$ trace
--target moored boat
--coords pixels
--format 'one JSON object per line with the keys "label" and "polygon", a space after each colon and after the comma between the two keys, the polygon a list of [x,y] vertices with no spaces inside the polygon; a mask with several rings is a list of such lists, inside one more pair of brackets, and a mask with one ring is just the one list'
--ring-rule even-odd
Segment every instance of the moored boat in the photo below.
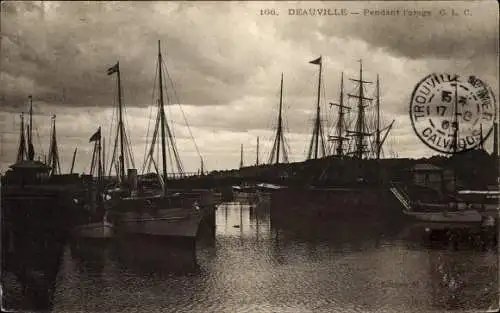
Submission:
{"label": "moored boat", "polygon": [[[161,189],[145,191],[145,186],[138,180],[137,169],[128,169],[128,178],[125,182],[124,155],[123,125],[120,112],[120,120],[117,135],[120,134],[120,153],[118,166],[120,180],[122,184],[118,191],[112,194],[109,201],[110,209],[110,217],[118,235],[136,235],[153,236],[192,240],[196,238],[204,212],[213,210],[215,205],[209,191],[205,192],[174,192],[166,189],[165,182],[167,178],[167,154],[166,140],[168,136],[170,146],[174,145],[172,135],[166,121],[164,106],[162,60],[160,45],[158,45],[158,76],[159,80],[158,113],[150,150],[146,157],[145,164],[150,161],[154,166]],[[157,137],[161,138],[162,174],[159,172],[157,164],[153,157]],[[108,74],[117,73],[118,81],[120,80],[119,62],[108,70]],[[119,108],[121,113],[121,92],[119,88]],[[178,160],[178,155],[174,156]]]}
{"label": "moored boat", "polygon": [[[72,230],[72,236],[78,238],[108,239],[112,237],[114,233],[114,226],[108,219],[108,214],[106,204],[104,197],[103,172],[103,158],[101,152],[102,148],[101,143],[101,127],[99,127],[98,131],[92,135],[89,141],[95,141],[91,169],[91,178],[95,168],[97,169],[97,175],[96,179],[92,178],[89,187],[91,190],[88,204],[83,205],[86,209],[84,212],[82,209],[80,216],[77,220],[76,225]],[[76,203],[79,200],[75,199]]]}

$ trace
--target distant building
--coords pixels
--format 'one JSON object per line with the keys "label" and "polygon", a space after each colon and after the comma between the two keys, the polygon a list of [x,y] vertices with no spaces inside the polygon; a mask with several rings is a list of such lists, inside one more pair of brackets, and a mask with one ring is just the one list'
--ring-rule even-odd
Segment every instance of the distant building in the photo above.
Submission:
{"label": "distant building", "polygon": [[440,167],[430,164],[424,163],[422,164],[418,164],[414,165],[411,169],[413,182],[415,185],[422,186],[434,189],[442,192],[444,185],[445,178],[444,180],[444,170]]}

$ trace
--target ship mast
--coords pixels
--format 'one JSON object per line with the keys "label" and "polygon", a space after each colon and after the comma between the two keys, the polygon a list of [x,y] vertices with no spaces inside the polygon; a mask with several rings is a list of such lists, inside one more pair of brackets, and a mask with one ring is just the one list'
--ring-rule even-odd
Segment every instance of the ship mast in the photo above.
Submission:
{"label": "ship mast", "polygon": [[498,121],[495,121],[493,127],[494,134],[493,139],[493,156],[495,157],[495,161],[497,161],[498,155],[499,144],[498,137],[499,136]]}
{"label": "ship mast", "polygon": [[30,104],[29,117],[29,122],[28,131],[29,129],[28,136],[28,159],[29,161],[33,161],[34,159],[34,148],[32,139],[33,127],[33,110],[32,97],[33,96],[29,95]]}
{"label": "ship mast", "polygon": [[272,164],[272,163],[279,164],[281,155],[284,162],[288,162],[288,154],[284,145],[285,141],[283,130],[283,119],[282,115],[283,101],[283,73],[281,74],[280,95],[279,109],[278,118],[278,123],[277,127],[275,140],[271,152],[269,159],[269,163]]}
{"label": "ship mast", "polygon": [[[159,81],[159,91],[160,95],[159,98],[160,112],[161,134],[161,142],[162,156],[163,176],[163,180],[166,181],[167,177],[166,151],[165,132],[165,117],[163,93],[163,85],[161,65],[162,65],[162,57],[161,52],[160,41],[158,41],[158,57],[159,63],[158,61]],[[164,187],[164,195],[166,195],[166,190]]]}
{"label": "ship mast", "polygon": [[339,119],[337,125],[336,136],[330,136],[329,140],[333,140],[337,141],[336,150],[336,155],[339,157],[343,156],[344,153],[343,148],[343,142],[349,138],[343,136],[343,132],[345,127],[344,123],[345,121],[345,114],[344,109],[349,110],[349,107],[344,105],[344,96],[343,91],[344,87],[343,78],[343,73],[341,73],[341,81],[340,96],[339,103],[330,103],[331,107],[333,105],[339,107]]}
{"label": "ship mast", "polygon": [[70,170],[70,174],[74,173],[73,172],[74,167],[75,163],[76,156],[77,150],[77,148],[75,148],[73,155],[71,166]]}
{"label": "ship mast", "polygon": [[[107,69],[107,75],[111,75],[117,72],[118,102],[118,122],[113,152],[111,160],[110,174],[114,164],[120,183],[121,182],[122,184],[125,180],[125,163],[127,159],[132,167],[135,167],[132,152],[130,148],[130,142],[125,132],[125,127],[123,113],[123,100],[121,82],[121,74],[119,65],[119,61],[113,66]],[[118,161],[117,163],[115,157],[117,153],[117,148],[119,148],[118,155]],[[127,149],[124,147],[127,146]]]}
{"label": "ship mast", "polygon": [[458,120],[458,80],[455,81],[454,90],[455,99],[454,106],[454,121],[453,123],[455,127],[454,128],[454,132],[453,136],[454,142],[453,149],[453,153],[456,154],[458,150],[458,127],[459,129]]}
{"label": "ship mast", "polygon": [[376,122],[376,156],[377,160],[380,160],[381,149],[380,134],[380,89],[379,80],[379,76],[377,73],[377,79],[376,83],[377,87],[376,102],[376,109],[377,113]]}
{"label": "ship mast", "polygon": [[364,146],[365,141],[365,137],[371,135],[366,132],[365,117],[365,113],[364,111],[366,106],[363,101],[368,101],[373,100],[364,96],[364,84],[368,84],[372,82],[363,80],[362,61],[363,60],[359,60],[360,66],[359,79],[349,79],[352,81],[359,83],[359,89],[357,95],[350,94],[347,96],[358,99],[358,104],[357,106],[358,110],[358,114],[356,124],[356,131],[348,131],[355,137],[355,149],[354,154],[357,159],[362,159],[365,151]]}
{"label": "ship mast", "polygon": [[17,162],[21,162],[21,161],[25,160],[26,154],[26,143],[25,136],[24,119],[24,115],[23,113],[19,116],[21,117],[20,140],[17,156]]}
{"label": "ship mast", "polygon": [[323,132],[321,123],[320,112],[320,98],[321,86],[322,64],[322,55],[317,59],[309,62],[309,63],[319,65],[319,72],[318,81],[317,96],[316,115],[313,130],[313,134],[311,138],[308,155],[308,159],[311,159],[313,155],[314,150],[314,159],[318,159],[318,153],[320,141],[321,138],[321,144],[323,156],[325,156],[325,148],[323,136]]}
{"label": "ship mast", "polygon": [[124,161],[125,163],[124,156],[124,135],[123,114],[122,99],[121,80],[119,66],[119,62],[117,62],[117,69],[118,91],[119,113],[119,123],[118,127],[119,131],[120,149],[119,164],[119,171],[120,181],[123,182],[125,181],[125,174]]}
{"label": "ship mast", "polygon": [[256,154],[256,164],[258,167],[259,163],[259,138],[257,135],[257,139]]}
{"label": "ship mast", "polygon": [[[156,116],[155,126],[149,151],[145,158],[143,166],[143,174],[146,169],[148,172],[152,163],[158,176],[162,182],[166,181],[168,175],[167,158],[167,152],[172,152],[169,155],[172,170],[176,166],[179,174],[184,176],[184,171],[175,143],[175,139],[173,134],[169,127],[166,117],[164,98],[166,97],[169,104],[169,93],[164,91],[164,79],[170,79],[167,69],[166,76],[164,76],[163,70],[163,57],[161,53],[161,45],[158,39],[158,78],[159,93],[157,99],[158,114]],[[160,174],[159,167],[155,160],[154,154],[157,143],[161,145],[162,165],[162,171]],[[164,184],[162,183],[163,192],[166,194],[166,190]],[[159,135],[161,142],[157,141]],[[155,88],[156,86],[156,78],[155,80]],[[176,164],[172,164],[174,160]],[[172,149],[168,151],[167,149]]]}
{"label": "ship mast", "polygon": [[32,143],[32,128],[33,122],[32,118],[33,112],[32,97],[33,96],[29,95],[30,104],[29,117],[29,130],[28,139],[29,143]]}
{"label": "ship mast", "polygon": [[243,160],[243,144],[241,144],[240,153],[240,169],[243,168],[244,165]]}
{"label": "ship mast", "polygon": [[[458,79],[455,80],[454,89],[454,101],[454,119],[453,123],[455,127],[454,129],[453,138],[454,139],[453,150],[455,156],[458,151],[458,134],[459,130],[458,117]],[[454,179],[454,191],[456,194],[457,188],[457,167],[456,165],[454,171],[453,169]]]}
{"label": "ship mast", "polygon": [[56,138],[56,115],[52,115],[52,133],[50,145],[49,150],[48,163],[50,164],[51,170],[51,175],[60,174],[61,172],[60,168],[60,164],[58,150]]}

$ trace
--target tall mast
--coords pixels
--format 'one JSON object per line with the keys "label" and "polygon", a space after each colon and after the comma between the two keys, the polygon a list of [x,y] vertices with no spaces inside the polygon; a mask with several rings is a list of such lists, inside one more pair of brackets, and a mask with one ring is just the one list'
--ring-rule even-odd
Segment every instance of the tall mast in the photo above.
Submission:
{"label": "tall mast", "polygon": [[244,165],[243,160],[243,144],[241,144],[240,153],[240,168],[243,168]]}
{"label": "tall mast", "polygon": [[364,137],[364,133],[363,135],[364,127],[364,106],[363,102],[364,90],[362,80],[363,82],[362,73],[362,62],[360,59],[360,71],[359,78],[361,82],[360,85],[359,89],[358,108],[358,113],[357,134],[356,156],[360,159],[362,158],[364,147],[363,149]]}
{"label": "tall mast", "polygon": [[314,158],[317,159],[318,157],[318,148],[320,132],[320,99],[322,68],[322,63],[320,58],[319,67],[318,85],[317,92],[317,105],[315,127],[316,131],[315,140],[315,151]]}
{"label": "tall mast", "polygon": [[105,139],[106,138],[102,137],[102,168],[103,176],[104,176],[106,172],[105,167],[105,160],[106,162],[105,155]]}
{"label": "tall mast", "polygon": [[379,76],[377,73],[377,79],[376,83],[377,87],[376,111],[377,109],[376,126],[376,155],[378,161],[380,158],[381,151],[380,134],[380,91],[379,80]]}
{"label": "tall mast", "polygon": [[[454,139],[453,150],[455,156],[458,150],[458,133],[459,129],[458,118],[458,79],[455,80],[454,91],[455,98],[454,105],[454,120],[453,124],[455,125],[453,139]],[[456,165],[453,171],[454,177],[454,191],[456,194],[457,188],[457,167]]]}
{"label": "tall mast", "polygon": [[279,164],[280,150],[281,145],[282,129],[282,108],[283,88],[283,72],[281,76],[280,93],[280,97],[279,110],[278,121],[277,140],[276,159],[276,164]]}
{"label": "tall mast", "polygon": [[[163,176],[163,180],[166,181],[167,177],[166,153],[165,132],[165,113],[164,109],[163,90],[162,72],[161,68],[162,64],[162,57],[161,52],[160,41],[158,41],[158,60],[159,82],[159,87],[160,97],[159,101],[160,109],[161,131],[161,142],[162,154]],[[166,194],[166,189],[164,189],[164,194]]]}
{"label": "tall mast", "polygon": [[21,125],[20,140],[17,157],[17,162],[21,162],[21,161],[25,160],[26,152],[26,146],[24,122],[24,115],[23,113],[20,115],[21,119]]}
{"label": "tall mast", "polygon": [[33,112],[32,97],[33,96],[29,95],[30,103],[30,108],[29,112],[30,118],[30,122],[28,126],[28,152],[27,154],[29,162],[34,160],[34,150],[32,132],[33,134]]}
{"label": "tall mast", "polygon": [[124,166],[125,161],[124,148],[124,134],[123,113],[122,100],[121,79],[119,66],[119,62],[117,62],[117,71],[118,89],[119,111],[119,132],[120,148],[119,165],[119,169],[120,181],[123,182],[125,181],[125,170]]}
{"label": "tall mast", "polygon": [[483,140],[484,142],[483,131],[482,124],[480,124],[480,143],[478,147],[481,151],[482,150],[484,149],[484,145]]}
{"label": "tall mast", "polygon": [[453,123],[455,127],[454,130],[453,140],[454,139],[453,151],[455,155],[458,150],[458,133],[459,129],[458,120],[458,80],[455,80],[454,91],[455,98],[454,107],[454,121]]}
{"label": "tall mast", "polygon": [[73,154],[73,156],[71,165],[70,174],[74,173],[73,172],[74,166],[76,157],[77,149],[76,147]]}
{"label": "tall mast", "polygon": [[[101,136],[99,136],[97,144],[98,154],[98,179],[99,189],[100,191],[102,186],[103,170],[102,165],[102,161],[101,148],[102,150],[101,143]],[[99,133],[101,133],[101,127],[99,127]],[[99,194],[99,198],[100,200],[100,196]]]}
{"label": "tall mast", "polygon": [[321,125],[320,112],[320,95],[321,91],[322,61],[322,55],[317,59],[308,63],[319,65],[319,71],[317,92],[317,96],[316,115],[313,130],[313,135],[310,143],[308,155],[308,159],[311,159],[314,148],[314,159],[318,159],[318,152],[320,141],[321,136],[321,143],[322,147],[323,155],[325,154],[324,148],[323,133]]}
{"label": "tall mast", "polygon": [[344,119],[345,114],[344,109],[350,109],[344,105],[344,96],[343,89],[344,91],[343,75],[343,71],[341,74],[341,79],[340,96],[339,103],[330,103],[330,105],[339,106],[339,119],[337,125],[336,135],[329,138],[331,140],[337,140],[336,151],[336,155],[340,157],[344,155],[343,146],[343,142],[348,139],[343,134],[345,126],[344,123],[345,117]]}
{"label": "tall mast", "polygon": [[200,155],[200,162],[201,160],[200,167],[200,175],[203,176],[205,172],[204,169],[204,162],[202,157]]}
{"label": "tall mast", "polygon": [[364,146],[365,136],[371,135],[365,131],[365,117],[364,110],[366,106],[364,103],[365,100],[373,100],[364,96],[364,84],[371,83],[371,82],[363,80],[362,64],[362,60],[359,60],[360,66],[359,79],[349,79],[358,83],[359,83],[359,88],[358,95],[353,95],[349,94],[350,97],[358,98],[358,114],[356,124],[356,129],[354,132],[350,132],[356,137],[356,141],[354,154],[357,159],[362,159],[363,155],[365,151]]}
{"label": "tall mast", "polygon": [[494,125],[493,131],[494,129],[493,140],[493,156],[495,157],[495,161],[497,161],[498,155],[499,144],[498,137],[499,135],[498,130],[499,132],[498,125],[498,121],[495,121],[493,127]]}
{"label": "tall mast", "polygon": [[257,139],[256,154],[256,164],[258,167],[259,163],[259,138],[257,135]]}
{"label": "tall mast", "polygon": [[340,92],[339,115],[338,132],[339,140],[337,148],[337,155],[342,157],[343,153],[343,143],[342,132],[344,127],[343,122],[344,118],[344,114],[343,107],[344,109],[343,92],[343,88],[344,90],[343,83],[343,73],[342,71],[341,78],[341,90]]}
{"label": "tall mast", "polygon": [[274,164],[279,164],[281,158],[284,163],[288,162],[288,153],[286,149],[284,134],[283,129],[283,73],[281,74],[280,95],[279,108],[277,125],[276,134],[274,141],[273,146],[270,153],[268,163],[271,164],[276,163]]}
{"label": "tall mast", "polygon": [[51,168],[51,173],[52,175],[59,174],[61,173],[60,166],[59,156],[58,152],[56,136],[56,116],[55,113],[52,117],[52,133],[50,145],[49,150],[49,155],[48,157]]}
{"label": "tall mast", "polygon": [[29,123],[29,132],[28,139],[29,143],[32,143],[32,134],[33,126],[32,128],[33,122],[32,117],[33,113],[32,96],[33,95],[29,95],[30,104],[29,117],[30,118]]}

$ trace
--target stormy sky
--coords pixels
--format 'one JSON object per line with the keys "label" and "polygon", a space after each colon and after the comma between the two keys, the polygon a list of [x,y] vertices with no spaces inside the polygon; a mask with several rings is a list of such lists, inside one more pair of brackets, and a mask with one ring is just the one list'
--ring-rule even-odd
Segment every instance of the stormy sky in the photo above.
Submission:
{"label": "stormy sky", "polygon": [[[68,172],[74,148],[78,148],[75,172],[88,172],[93,146],[87,140],[100,125],[108,144],[112,141],[113,114],[116,103],[116,77],[106,75],[106,69],[120,60],[124,104],[127,109],[127,125],[137,168],[142,166],[148,138],[148,126],[155,100],[153,96],[158,39],[161,43],[170,80],[167,85],[170,105],[166,112],[176,137],[179,154],[187,171],[196,171],[200,165],[198,148],[209,170],[239,167],[240,144],[244,145],[244,163],[255,164],[256,138],[260,137],[260,161],[267,161],[272,144],[279,100],[280,75],[284,73],[283,103],[286,120],[286,134],[292,162],[303,160],[307,152],[315,109],[318,67],[308,62],[323,55],[323,67],[321,100],[325,130],[329,133],[337,113],[327,103],[338,101],[341,71],[345,77],[345,91],[353,93],[355,85],[347,78],[358,78],[359,59],[363,59],[364,79],[374,82],[380,76],[381,103],[384,125],[396,120],[384,147],[384,157],[422,157],[437,154],[418,139],[411,126],[408,111],[412,89],[425,76],[435,71],[478,76],[490,86],[498,100],[498,7],[495,2],[278,2],[91,2],[14,1],[1,3],[0,106],[1,141],[0,170],[5,171],[14,160],[19,138],[20,113],[28,111],[28,95],[33,95],[36,153],[42,155],[48,152],[51,115],[56,113],[57,133],[62,170]],[[346,10],[346,16],[304,16],[290,13],[309,8]],[[399,10],[399,16],[367,16],[364,10]],[[278,15],[260,15],[265,8],[276,10]],[[367,95],[374,96],[374,84],[366,87]],[[491,137],[486,148],[491,151]]]}

